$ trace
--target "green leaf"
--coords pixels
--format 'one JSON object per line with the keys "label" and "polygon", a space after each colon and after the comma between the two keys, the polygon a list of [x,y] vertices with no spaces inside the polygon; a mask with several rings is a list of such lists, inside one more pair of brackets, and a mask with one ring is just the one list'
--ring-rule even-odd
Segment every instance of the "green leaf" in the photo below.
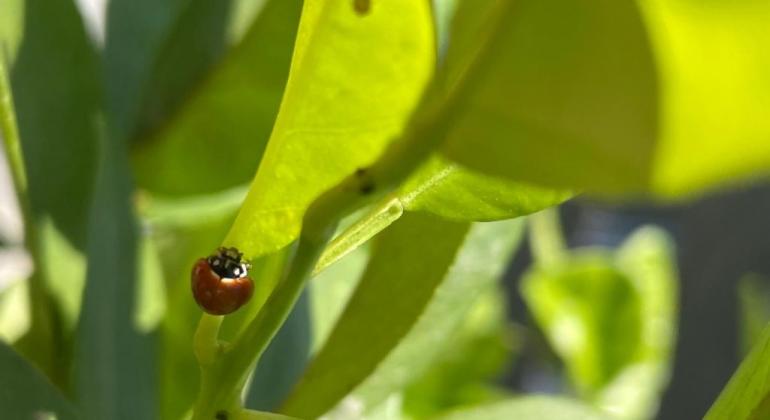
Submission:
{"label": "green leaf", "polygon": [[754,273],[748,273],[741,278],[738,283],[738,299],[740,312],[741,328],[741,349],[744,356],[755,346],[763,331],[765,326],[770,322],[770,287],[767,280],[761,275]]}
{"label": "green leaf", "polygon": [[94,194],[94,201],[90,214],[90,226],[88,246],[88,272],[75,346],[75,375],[76,395],[87,419],[117,419],[152,418],[157,416],[156,340],[154,335],[144,333],[137,328],[136,310],[141,307],[140,290],[139,244],[138,227],[133,213],[132,188],[124,142],[105,137],[102,147],[101,163]]}
{"label": "green leaf", "polygon": [[[375,371],[353,392],[353,399],[361,402],[365,408],[377,406],[393,393],[403,389],[428,369],[442,351],[452,351],[451,335],[463,324],[481,297],[496,286],[521,239],[523,230],[523,221],[519,219],[489,223],[477,223],[472,225],[449,270],[436,288],[423,310],[409,331],[395,343],[387,357],[380,361]],[[418,247],[410,247],[414,265],[422,264],[422,252]],[[382,319],[377,325],[387,324],[390,320]],[[412,239],[401,239],[401,247]],[[434,242],[441,241],[440,237],[433,237]],[[404,299],[395,295],[392,299]]]}
{"label": "green leaf", "polygon": [[[121,26],[137,31],[153,25],[159,29],[157,50],[147,49],[142,50],[149,58],[147,79],[142,86],[140,106],[136,132],[141,133],[156,129],[182,106],[190,93],[198,88],[216,67],[232,45],[240,41],[238,34],[232,34],[234,27],[241,23],[243,18],[253,18],[254,12],[259,13],[267,1],[226,0],[214,2],[202,0],[186,0],[160,3],[135,1],[126,4],[134,6],[131,14],[118,15],[123,22]],[[158,14],[163,9],[167,9],[169,17],[166,27],[147,19],[148,15]],[[238,17],[233,13],[235,9],[242,14]],[[239,6],[246,3],[250,5],[247,9]],[[145,9],[137,8],[137,4],[144,5]],[[127,36],[128,32],[114,35]],[[126,25],[126,21],[134,26]]]}
{"label": "green leaf", "polygon": [[492,177],[469,170],[436,157],[430,160],[408,180],[399,192],[399,197],[405,210],[414,211],[426,211],[450,220],[467,221],[491,221],[518,217],[536,212],[545,208],[557,205],[569,198],[572,194],[567,191],[552,190]]}
{"label": "green leaf", "polygon": [[641,331],[641,344],[631,365],[625,368],[621,375],[604,388],[597,402],[601,408],[617,417],[629,419],[644,419],[654,417],[660,403],[660,399],[669,382],[676,340],[678,320],[678,282],[673,240],[664,230],[653,227],[644,227],[635,231],[623,244],[616,254],[616,263],[620,269],[627,273],[636,292],[640,297],[642,326]]}
{"label": "green leaf", "polygon": [[706,420],[760,420],[770,417],[770,384],[767,380],[770,373],[770,326],[767,326],[749,354],[742,362],[705,416]]}
{"label": "green leaf", "polygon": [[309,282],[308,286],[311,290],[311,305],[312,312],[311,317],[313,324],[313,343],[312,348],[315,353],[325,343],[353,293],[365,270],[369,259],[371,247],[369,243],[354,249],[337,263],[322,271]]}
{"label": "green leaf", "polygon": [[434,63],[434,44],[429,3],[402,0],[374,3],[368,12],[359,14],[348,0],[319,1],[305,1],[287,87],[269,144],[243,207],[225,242],[236,246],[251,257],[277,250],[294,240],[298,234],[305,209],[313,199],[347,175],[372,162],[391,139],[400,133],[409,113],[417,101]]}
{"label": "green leaf", "polygon": [[37,419],[47,415],[55,415],[58,420],[78,419],[75,409],[49,381],[48,379],[34,368],[25,360],[4,344],[0,343],[0,390],[0,409],[5,417],[11,419]]}
{"label": "green leaf", "polygon": [[397,192],[385,198],[371,209],[355,223],[336,237],[325,249],[316,266],[315,273],[320,272],[330,265],[373,237],[392,223],[400,218],[404,211],[420,211],[430,213],[449,220],[464,221],[490,221],[514,218],[536,212],[548,207],[555,206],[571,197],[571,192],[551,190],[488,176],[468,170],[434,156],[411,176]]}
{"label": "green leaf", "polygon": [[282,411],[303,417],[317,416],[329,409],[355,388],[353,399],[366,409],[373,408],[411,381],[425,369],[455,327],[462,322],[464,316],[480,294],[494,283],[504,268],[505,260],[519,237],[520,222],[504,222],[476,225],[465,239],[468,224],[446,221],[427,214],[408,213],[378,238],[365,273],[331,335],[284,406]]}
{"label": "green leaf", "polygon": [[[154,193],[172,195],[209,193],[246,183],[252,178],[259,163],[277,113],[287,76],[301,5],[300,0],[267,0],[260,6],[258,15],[244,36],[195,88],[181,99],[166,99],[168,103],[176,100],[178,106],[159,115],[148,115],[143,123],[145,138],[135,144],[132,156],[138,184]],[[166,77],[154,83],[160,84],[174,79],[179,66],[174,62],[166,63]],[[189,41],[183,38],[178,42],[169,44],[167,48],[172,50]],[[159,103],[148,107],[171,108],[170,104]],[[160,120],[164,114],[168,119]]]}
{"label": "green leaf", "polygon": [[512,326],[508,324],[505,292],[497,285],[490,285],[475,302],[464,318],[443,341],[438,352],[425,372],[417,377],[404,391],[404,413],[412,418],[429,418],[453,408],[475,405],[497,401],[508,396],[508,391],[495,385],[501,373],[507,370],[518,347],[519,338]]}
{"label": "green leaf", "polygon": [[[32,325],[29,333],[16,345],[59,386],[65,388],[70,384],[70,342],[85,274],[84,252],[87,240],[88,214],[95,174],[97,138],[96,118],[100,108],[99,71],[96,55],[89,43],[76,8],[71,0],[11,0],[3,2],[3,24],[2,37],[3,53],[10,59],[10,76],[28,184],[28,197],[32,214],[25,214],[27,244],[38,268],[30,279]],[[58,270],[59,256],[72,257]],[[55,293],[69,287],[67,294]]]}
{"label": "green leaf", "polygon": [[524,279],[523,290],[527,303],[535,318],[544,329],[554,348],[564,361],[577,388],[583,395],[592,395],[603,387],[629,363],[640,342],[641,323],[638,297],[625,274],[613,266],[608,255],[594,253],[577,256],[568,265],[553,267],[538,267]]}
{"label": "green leaf", "polygon": [[525,301],[556,352],[563,360],[574,384],[581,395],[607,411],[623,418],[647,418],[656,412],[660,393],[667,383],[675,333],[676,279],[672,261],[670,241],[662,231],[652,228],[643,228],[634,233],[616,254],[600,249],[588,249],[574,252],[560,259],[539,264],[527,274],[522,285]]}
{"label": "green leaf", "polygon": [[95,54],[88,42],[77,11],[71,0],[29,0],[22,6],[14,6],[19,0],[11,0],[11,10],[17,7],[21,8],[23,34],[16,55],[11,63],[11,79],[29,186],[29,198],[36,218],[48,216],[69,241],[81,250],[85,247],[87,216],[96,162],[96,131],[94,121],[99,105],[98,69]]}
{"label": "green leaf", "polygon": [[280,411],[299,418],[314,418],[324,414],[373,371],[378,364],[411,328],[445,275],[468,229],[467,224],[444,221],[427,215],[410,214],[404,217],[382,234],[363,277],[325,345],[319,352]]}
{"label": "green leaf", "polygon": [[[15,342],[25,334],[30,329],[30,298],[28,288],[28,281],[24,278],[26,274],[22,273],[11,273],[0,277],[0,341],[11,344]],[[8,258],[12,258],[16,261],[22,261],[21,266],[27,266],[26,270],[31,270],[31,263],[26,253],[21,250],[10,250],[4,247],[0,253],[0,257],[6,267],[14,265],[8,263]],[[9,271],[14,270],[12,267]]]}
{"label": "green leaf", "polygon": [[565,398],[544,396],[527,396],[515,398],[510,400],[461,410],[439,417],[439,420],[495,420],[528,419],[603,420],[609,420],[610,418],[579,402]]}
{"label": "green leaf", "polygon": [[453,160],[486,173],[558,187],[574,188],[601,195],[626,196],[630,194],[651,193],[663,197],[689,193],[766,172],[770,162],[770,111],[762,94],[770,85],[770,52],[764,47],[770,40],[765,23],[770,17],[770,5],[752,0],[699,2],[691,0],[619,1],[602,0],[590,5],[576,0],[554,3],[529,0],[523,2],[463,1],[456,17],[446,62],[438,82],[453,87],[435,125],[451,127],[443,152]]}

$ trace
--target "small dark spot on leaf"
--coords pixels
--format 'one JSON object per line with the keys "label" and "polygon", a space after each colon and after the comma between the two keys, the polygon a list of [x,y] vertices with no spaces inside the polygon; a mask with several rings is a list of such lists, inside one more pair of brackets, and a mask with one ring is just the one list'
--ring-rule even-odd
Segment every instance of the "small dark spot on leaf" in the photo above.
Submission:
{"label": "small dark spot on leaf", "polygon": [[360,15],[362,15],[366,14],[370,11],[371,5],[371,0],[353,0],[353,7],[356,13]]}
{"label": "small dark spot on leaf", "polygon": [[228,420],[228,413],[224,410],[219,410],[215,415],[215,419],[218,420]]}
{"label": "small dark spot on leaf", "polygon": [[360,187],[360,192],[365,195],[367,195],[373,192],[375,188],[375,185],[371,182],[366,182],[362,183]]}
{"label": "small dark spot on leaf", "polygon": [[367,174],[367,169],[365,168],[357,168],[355,172],[356,177],[360,178]]}

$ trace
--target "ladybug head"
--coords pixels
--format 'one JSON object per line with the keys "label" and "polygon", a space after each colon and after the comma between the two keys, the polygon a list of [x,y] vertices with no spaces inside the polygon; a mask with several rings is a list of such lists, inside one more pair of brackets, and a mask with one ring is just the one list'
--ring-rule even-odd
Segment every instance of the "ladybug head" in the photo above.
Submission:
{"label": "ladybug head", "polygon": [[216,252],[208,257],[207,260],[212,270],[223,278],[242,278],[248,276],[248,270],[252,267],[246,262],[242,261],[243,254],[235,248],[220,247]]}

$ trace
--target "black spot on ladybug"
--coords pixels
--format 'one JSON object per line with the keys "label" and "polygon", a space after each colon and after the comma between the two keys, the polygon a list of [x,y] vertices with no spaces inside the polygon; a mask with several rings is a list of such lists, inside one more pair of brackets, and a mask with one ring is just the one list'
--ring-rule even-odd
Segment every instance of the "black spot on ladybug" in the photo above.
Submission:
{"label": "black spot on ladybug", "polygon": [[218,420],[228,420],[228,413],[224,410],[219,410],[215,415],[215,419]]}
{"label": "black spot on ladybug", "polygon": [[365,168],[357,168],[355,172],[356,177],[360,178],[364,177],[367,173],[367,169]]}
{"label": "black spot on ladybug", "polygon": [[248,274],[251,265],[243,259],[243,254],[235,248],[226,248],[222,247],[208,257],[198,259],[193,266],[191,274],[191,288],[193,296],[200,307],[206,312],[213,315],[225,315],[233,312],[248,302],[253,293],[253,281]]}
{"label": "black spot on ladybug", "polygon": [[357,14],[361,15],[365,15],[366,14],[370,11],[371,5],[371,0],[353,0],[353,8]]}

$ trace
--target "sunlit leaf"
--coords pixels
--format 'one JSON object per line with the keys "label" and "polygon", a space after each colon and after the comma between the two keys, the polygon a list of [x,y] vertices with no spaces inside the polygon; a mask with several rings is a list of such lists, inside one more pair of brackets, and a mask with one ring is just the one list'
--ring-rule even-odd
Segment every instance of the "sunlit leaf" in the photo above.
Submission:
{"label": "sunlit leaf", "polygon": [[429,418],[456,407],[476,405],[494,402],[509,396],[509,391],[494,383],[501,373],[510,367],[519,338],[507,322],[507,308],[504,302],[505,294],[498,285],[489,285],[464,318],[444,340],[439,350],[424,373],[415,378],[414,382],[409,384],[403,392],[404,397],[403,408],[405,414],[413,418]]}
{"label": "sunlit leaf", "polygon": [[404,209],[412,211],[426,211],[451,220],[470,221],[491,221],[519,217],[559,204],[572,195],[567,191],[551,190],[485,175],[466,169],[438,158],[433,158],[411,177],[401,189],[398,195]]}
{"label": "sunlit leaf", "polygon": [[270,141],[245,203],[225,242],[236,246],[252,257],[279,249],[297,237],[305,208],[314,198],[348,174],[372,162],[391,139],[400,133],[431,72],[435,54],[429,3],[406,0],[376,2],[364,13],[357,12],[350,0],[305,1],[289,78]]}
{"label": "sunlit leaf", "polygon": [[[411,214],[404,217],[382,234],[363,277],[325,345],[321,349],[280,411],[300,418],[315,418],[329,410],[376,368],[379,363],[411,328],[445,275],[468,229],[468,224],[449,222],[427,216]],[[372,324],[380,327],[373,329]]]}
{"label": "sunlit leaf", "polygon": [[[513,254],[521,239],[523,228],[523,220],[509,220],[497,222],[473,224],[447,273],[411,329],[379,364],[376,370],[353,392],[353,398],[362,402],[367,409],[381,403],[389,395],[402,389],[427,370],[431,364],[442,351],[452,351],[452,343],[447,341],[466,320],[472,309],[483,295],[493,289],[504,272],[509,257]],[[421,264],[420,251],[413,251],[414,264]]]}
{"label": "sunlit leaf", "polygon": [[490,221],[514,218],[536,212],[546,208],[560,204],[572,195],[569,191],[547,189],[488,176],[471,171],[437,157],[430,159],[405,182],[397,191],[374,206],[355,223],[336,237],[327,247],[316,265],[315,272],[321,271],[381,231],[400,218],[404,211],[418,211],[430,213],[449,220],[464,221]]}
{"label": "sunlit leaf", "polygon": [[467,224],[447,221],[426,214],[408,213],[382,234],[374,248],[372,258],[363,277],[331,335],[284,406],[285,412],[308,417],[319,415],[336,404],[349,392],[356,388],[349,400],[367,410],[378,405],[425,370],[446,339],[460,322],[477,297],[497,279],[503,269],[506,257],[519,237],[520,223],[514,222],[480,224],[472,229],[466,239]]}
{"label": "sunlit leaf", "polygon": [[689,0],[636,2],[603,0],[588,5],[576,0],[554,3],[532,0],[522,1],[463,1],[458,10],[444,70],[451,92],[437,125],[451,126],[444,152],[454,160],[480,171],[553,186],[575,188],[602,195],[624,196],[649,192],[664,197],[696,191],[768,172],[770,161],[770,107],[762,93],[770,86],[770,55],[765,47],[770,39],[765,23],[770,19],[770,5],[752,0],[702,2]]}

